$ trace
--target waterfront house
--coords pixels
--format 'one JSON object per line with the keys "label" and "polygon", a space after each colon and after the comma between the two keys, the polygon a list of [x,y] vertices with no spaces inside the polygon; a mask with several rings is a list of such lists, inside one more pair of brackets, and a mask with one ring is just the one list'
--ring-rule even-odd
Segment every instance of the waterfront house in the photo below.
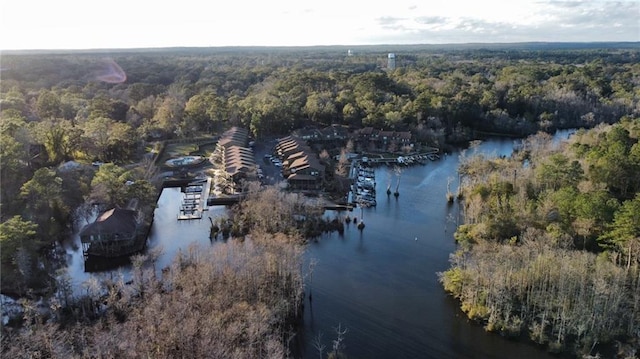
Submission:
{"label": "waterfront house", "polygon": [[293,189],[302,190],[317,190],[321,189],[321,180],[316,176],[308,175],[301,173],[292,173],[287,177],[287,181],[289,188]]}
{"label": "waterfront house", "polygon": [[357,139],[366,141],[371,140],[376,140],[379,132],[372,127],[367,127],[360,129],[357,133]]}
{"label": "waterfront house", "polygon": [[344,140],[349,137],[349,132],[347,127],[338,125],[332,125],[327,127],[326,127],[321,130],[321,137],[320,137],[323,141]]}
{"label": "waterfront house", "polygon": [[366,127],[359,130],[356,134],[355,138],[365,148],[374,148],[382,150],[386,150],[393,149],[395,152],[405,147],[414,147],[412,132],[408,131],[377,130],[371,127]]}
{"label": "waterfront house", "polygon": [[395,138],[394,135],[395,134],[394,131],[380,131],[377,136],[382,145],[385,145],[390,142]]}
{"label": "waterfront house", "polygon": [[308,146],[304,140],[294,136],[289,136],[280,139],[275,147],[275,151],[283,159],[283,167],[282,172],[287,181],[290,189],[320,189],[322,184],[325,168],[319,161],[315,152]]}
{"label": "waterfront house", "polygon": [[412,135],[410,131],[405,131],[403,132],[396,132],[394,133],[394,137],[397,141],[403,145],[406,145],[413,146],[412,139]]}
{"label": "waterfront house", "polygon": [[324,167],[313,154],[306,154],[305,156],[297,158],[285,167],[283,169],[283,173],[289,184],[290,188],[297,189],[320,189],[322,183],[322,179],[324,175]]}
{"label": "waterfront house", "polygon": [[293,132],[293,135],[306,141],[311,141],[319,139],[321,135],[320,131],[314,128],[302,128],[304,129],[299,129]]}
{"label": "waterfront house", "polygon": [[143,249],[146,239],[142,236],[138,236],[138,230],[139,224],[137,220],[137,212],[134,210],[115,207],[100,214],[94,222],[87,225],[79,232],[84,254],[96,256],[111,257],[130,255]]}

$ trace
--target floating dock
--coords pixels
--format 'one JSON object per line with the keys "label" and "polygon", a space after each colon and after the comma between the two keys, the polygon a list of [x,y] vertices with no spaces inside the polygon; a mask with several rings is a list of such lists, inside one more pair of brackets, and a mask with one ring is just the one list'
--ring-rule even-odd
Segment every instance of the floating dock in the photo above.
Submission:
{"label": "floating dock", "polygon": [[177,217],[178,220],[185,220],[202,219],[204,210],[205,212],[208,208],[207,198],[208,200],[211,186],[211,178],[209,177],[206,181],[204,180],[189,183],[183,190],[183,197],[178,216]]}

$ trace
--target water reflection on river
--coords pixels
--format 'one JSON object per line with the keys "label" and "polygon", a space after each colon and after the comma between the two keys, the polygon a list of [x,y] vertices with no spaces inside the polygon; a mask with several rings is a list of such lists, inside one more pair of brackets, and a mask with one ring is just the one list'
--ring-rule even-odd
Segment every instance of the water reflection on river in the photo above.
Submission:
{"label": "water reflection on river", "polygon": [[[318,261],[311,279],[306,282],[313,295],[312,302],[307,301],[305,309],[303,340],[305,345],[304,357],[318,357],[312,344],[313,338],[322,332],[325,346],[330,349],[335,335],[333,328],[340,324],[349,329],[344,342],[349,358],[542,358],[550,356],[540,349],[531,345],[504,339],[497,335],[488,334],[479,326],[468,322],[455,301],[446,295],[438,281],[436,273],[448,269],[448,255],[456,250],[453,235],[457,223],[458,203],[448,205],[446,201],[447,181],[451,178],[451,190],[457,190],[458,152],[426,165],[405,168],[400,177],[400,197],[387,196],[385,189],[390,179],[395,186],[396,177],[386,166],[376,169],[377,195],[377,207],[364,209],[365,228],[361,233],[352,223],[342,235],[330,234],[309,245],[306,255],[307,264],[312,258]],[[487,154],[508,155],[512,152],[513,140],[493,140],[482,143],[476,150]],[[351,215],[360,214],[356,209]]]}
{"label": "water reflection on river", "polygon": [[[328,234],[310,243],[305,254],[305,261],[318,260],[312,275],[307,277],[307,289],[313,293],[313,302],[306,301],[303,328],[298,335],[304,357],[318,357],[312,345],[313,338],[322,332],[326,348],[330,349],[335,338],[333,328],[340,324],[348,329],[345,339],[345,351],[350,358],[551,358],[543,350],[530,344],[506,340],[495,334],[488,334],[479,326],[468,322],[453,299],[447,296],[438,282],[436,273],[448,269],[448,256],[456,250],[453,235],[458,219],[458,202],[448,206],[446,201],[447,181],[451,178],[451,190],[456,190],[459,153],[453,153],[427,165],[405,168],[400,177],[400,197],[387,196],[385,189],[390,180],[395,186],[396,176],[387,166],[376,169],[377,207],[364,209],[365,228],[361,233],[352,222],[342,235]],[[215,218],[225,213],[224,207],[212,207],[203,220],[181,221],[176,220],[181,196],[180,189],[164,189],[159,201],[148,245],[150,249],[162,247],[158,269],[168,265],[179,251],[186,251],[191,244],[218,245],[222,240],[210,241],[208,216]],[[85,273],[80,249],[68,247],[69,271],[76,290],[82,290],[81,283],[92,277],[129,273],[127,265],[117,270],[99,273]],[[510,155],[513,147],[513,140],[502,139],[483,142],[476,150],[491,155]],[[72,241],[79,246],[79,237]],[[358,209],[350,215],[360,215]],[[344,215],[336,212],[328,216]]]}

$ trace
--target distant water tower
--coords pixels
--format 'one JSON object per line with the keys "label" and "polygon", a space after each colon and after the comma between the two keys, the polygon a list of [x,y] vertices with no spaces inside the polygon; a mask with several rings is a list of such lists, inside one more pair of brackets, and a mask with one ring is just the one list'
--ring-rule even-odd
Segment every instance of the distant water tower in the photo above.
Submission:
{"label": "distant water tower", "polygon": [[388,62],[387,67],[389,70],[393,70],[396,68],[396,64],[395,53],[389,53],[388,56]]}

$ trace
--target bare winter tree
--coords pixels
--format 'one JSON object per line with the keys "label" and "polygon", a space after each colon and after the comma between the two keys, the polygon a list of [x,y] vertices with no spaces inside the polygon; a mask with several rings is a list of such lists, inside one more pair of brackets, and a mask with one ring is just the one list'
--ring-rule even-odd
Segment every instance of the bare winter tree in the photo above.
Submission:
{"label": "bare winter tree", "polygon": [[342,327],[341,323],[339,323],[338,327],[334,328],[336,333],[336,338],[333,342],[332,351],[333,349],[333,357],[335,358],[339,358],[343,356],[341,352],[341,350],[345,348],[345,346],[343,342],[346,334],[348,331],[347,327],[343,328]]}
{"label": "bare winter tree", "polygon": [[323,353],[327,346],[323,343],[322,338],[322,334],[320,331],[314,338],[312,344],[314,348],[318,351],[319,359],[324,359]]}

